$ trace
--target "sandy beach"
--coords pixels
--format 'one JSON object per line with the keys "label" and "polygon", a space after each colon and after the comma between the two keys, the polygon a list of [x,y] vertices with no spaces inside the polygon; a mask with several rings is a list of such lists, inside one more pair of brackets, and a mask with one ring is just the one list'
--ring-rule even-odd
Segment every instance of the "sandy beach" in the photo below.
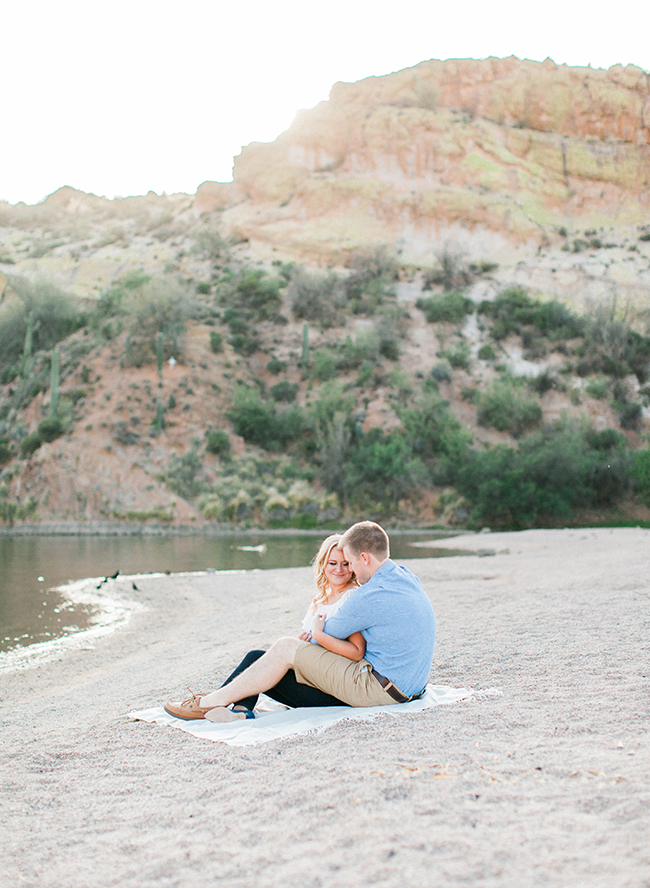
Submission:
{"label": "sandy beach", "polygon": [[300,569],[139,577],[136,586],[121,577],[107,591],[113,601],[138,602],[113,633],[91,637],[48,662],[0,675],[2,800],[0,885],[48,888],[210,886],[347,888],[352,885],[427,886],[645,888],[650,884],[650,530],[571,529],[473,535],[454,538],[453,547],[483,554],[405,562],[421,579],[437,613],[438,637],[431,679],[436,684],[502,692],[402,717],[340,723],[322,732],[240,749],[197,739],[177,730],[132,720],[126,714],[183,695],[187,685],[202,693],[217,686],[248,649],[268,646],[279,635],[295,634],[312,593],[311,569]]}

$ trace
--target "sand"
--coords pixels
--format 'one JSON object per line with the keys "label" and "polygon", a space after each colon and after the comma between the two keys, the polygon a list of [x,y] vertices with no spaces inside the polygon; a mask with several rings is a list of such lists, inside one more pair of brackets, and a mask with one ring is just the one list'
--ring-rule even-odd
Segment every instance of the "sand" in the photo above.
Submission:
{"label": "sand", "polygon": [[49,662],[1,676],[2,750],[1,885],[47,888],[206,886],[425,886],[572,886],[646,888],[650,884],[649,625],[650,530],[590,528],[465,536],[454,539],[454,547],[496,553],[406,562],[421,578],[437,612],[438,639],[431,679],[437,684],[501,689],[501,696],[489,696],[394,719],[341,723],[323,732],[243,749],[202,741],[176,730],[131,720],[125,714],[179,696],[188,684],[200,693],[214,687],[247,649],[267,646],[280,634],[295,634],[311,594],[311,571],[303,569],[148,577],[112,583],[111,598],[139,601],[127,624]]}

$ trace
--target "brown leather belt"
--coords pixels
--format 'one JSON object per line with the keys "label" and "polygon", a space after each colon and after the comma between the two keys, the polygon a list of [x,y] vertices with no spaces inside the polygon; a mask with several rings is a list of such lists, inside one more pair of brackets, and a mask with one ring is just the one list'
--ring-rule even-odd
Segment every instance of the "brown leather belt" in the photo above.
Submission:
{"label": "brown leather belt", "polygon": [[408,697],[401,693],[390,680],[379,673],[371,665],[370,667],[371,673],[378,681],[384,690],[398,703],[404,703],[422,697],[424,693],[424,690],[421,692]]}

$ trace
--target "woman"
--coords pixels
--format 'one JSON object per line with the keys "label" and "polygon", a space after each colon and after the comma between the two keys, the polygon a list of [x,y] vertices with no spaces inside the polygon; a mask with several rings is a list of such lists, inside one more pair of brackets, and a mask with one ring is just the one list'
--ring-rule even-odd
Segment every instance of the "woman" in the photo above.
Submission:
{"label": "woman", "polygon": [[302,640],[320,644],[327,649],[358,662],[365,653],[365,640],[359,631],[346,640],[331,637],[323,631],[326,620],[335,613],[359,585],[342,552],[338,545],[342,536],[334,534],[324,540],[314,561],[316,586],[318,590],[302,623],[302,631],[298,637]]}

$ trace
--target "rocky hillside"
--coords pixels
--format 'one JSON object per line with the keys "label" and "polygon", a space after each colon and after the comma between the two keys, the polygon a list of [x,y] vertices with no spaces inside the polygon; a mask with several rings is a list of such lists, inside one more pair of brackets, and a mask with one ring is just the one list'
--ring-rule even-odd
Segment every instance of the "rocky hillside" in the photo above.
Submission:
{"label": "rocky hillside", "polygon": [[251,523],[312,525],[369,513],[423,523],[483,521],[525,524],[622,514],[645,521],[643,455],[650,417],[648,310],[650,306],[650,96],[647,74],[633,67],[601,71],[494,59],[424,63],[404,72],[333,87],[330,100],[302,114],[272,145],[252,144],[236,158],[234,183],[204,183],[194,195],[149,196],[108,201],[64,187],[37,206],[0,204],[0,517],[5,522]]}

